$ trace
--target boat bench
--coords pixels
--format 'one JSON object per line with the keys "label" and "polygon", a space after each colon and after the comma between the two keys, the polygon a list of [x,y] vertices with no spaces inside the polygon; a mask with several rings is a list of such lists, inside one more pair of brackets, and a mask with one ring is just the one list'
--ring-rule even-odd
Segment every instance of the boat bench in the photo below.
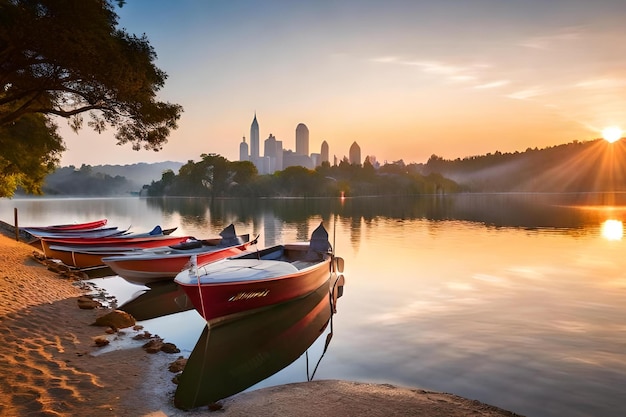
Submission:
{"label": "boat bench", "polygon": [[310,261],[300,260],[296,260],[296,261],[289,262],[299,270],[304,269],[311,266],[318,264],[320,262]]}

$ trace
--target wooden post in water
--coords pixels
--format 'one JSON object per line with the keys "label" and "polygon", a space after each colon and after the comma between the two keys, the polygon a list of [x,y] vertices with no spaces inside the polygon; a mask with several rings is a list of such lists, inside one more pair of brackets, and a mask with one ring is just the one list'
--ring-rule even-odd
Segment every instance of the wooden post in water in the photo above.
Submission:
{"label": "wooden post in water", "polygon": [[16,241],[19,241],[19,236],[18,217],[18,209],[16,208],[14,208],[14,219],[15,233],[15,237]]}

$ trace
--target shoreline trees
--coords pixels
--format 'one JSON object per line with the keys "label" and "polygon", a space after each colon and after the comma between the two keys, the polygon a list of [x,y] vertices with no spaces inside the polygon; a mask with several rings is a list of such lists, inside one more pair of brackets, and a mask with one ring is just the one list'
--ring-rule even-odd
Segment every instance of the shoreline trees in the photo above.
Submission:
{"label": "shoreline trees", "polygon": [[[155,65],[157,55],[145,35],[139,37],[117,28],[118,17],[115,11],[115,4],[121,7],[125,1],[101,0],[0,0],[0,138],[3,151],[0,157],[0,197],[12,196],[18,185],[33,194],[40,194],[43,177],[57,166],[61,153],[65,150],[63,142],[56,132],[55,117],[65,118],[76,132],[85,125],[99,133],[110,127],[117,131],[115,136],[118,145],[130,143],[133,149],[160,150],[177,123],[183,110],[180,105],[159,101],[156,94],[164,85],[167,75]],[[33,152],[3,152],[11,146],[29,149]],[[36,135],[36,140],[22,131],[26,123]]]}
{"label": "shoreline trees", "polygon": [[404,195],[451,193],[460,191],[458,184],[437,174],[424,176],[401,165],[394,167],[395,163],[383,166],[378,172],[370,165],[350,164],[344,161],[335,167],[325,163],[313,170],[298,166],[292,166],[269,175],[258,175],[255,166],[247,161],[232,162],[219,155],[213,154],[203,154],[199,162],[190,161],[181,168],[178,175],[170,171],[164,172],[161,179],[145,186],[142,194],[149,196],[186,196],[207,197],[213,199],[221,197],[315,197]]}

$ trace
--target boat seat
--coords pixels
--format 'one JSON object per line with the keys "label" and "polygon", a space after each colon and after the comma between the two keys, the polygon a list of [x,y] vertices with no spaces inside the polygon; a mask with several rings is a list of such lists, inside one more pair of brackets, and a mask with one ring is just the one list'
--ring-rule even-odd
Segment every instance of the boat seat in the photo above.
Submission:
{"label": "boat seat", "polygon": [[[231,259],[224,262],[217,262],[208,264],[198,268],[198,273],[201,283],[243,281],[251,281],[277,277],[291,274],[299,271],[295,266],[288,262],[272,260],[242,259]],[[191,276],[188,281],[192,281]]]}
{"label": "boat seat", "polygon": [[319,262],[314,261],[302,260],[297,260],[290,263],[297,268],[299,270],[318,264]]}
{"label": "boat seat", "polygon": [[178,244],[168,246],[171,247],[169,248],[180,250],[184,250],[201,248],[203,245],[202,241],[196,240],[191,240],[183,242],[182,242]]}

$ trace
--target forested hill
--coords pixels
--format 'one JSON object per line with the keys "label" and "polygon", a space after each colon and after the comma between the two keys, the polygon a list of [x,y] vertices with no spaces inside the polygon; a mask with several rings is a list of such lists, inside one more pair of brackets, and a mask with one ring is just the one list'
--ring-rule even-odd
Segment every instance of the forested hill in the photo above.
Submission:
{"label": "forested hill", "polygon": [[59,168],[47,176],[44,182],[43,191],[45,195],[91,195],[96,196],[138,194],[144,185],[160,180],[164,171],[169,170],[177,173],[183,163],[169,161],[157,163],[142,163],[127,165],[100,165],[96,166],[84,165],[79,168],[72,166]]}
{"label": "forested hill", "polygon": [[[383,193],[380,189],[372,189],[371,178],[388,181],[397,179],[398,175],[422,175],[421,181],[437,180],[447,193],[462,190],[472,192],[583,192],[626,191],[626,139],[610,144],[602,139],[585,142],[575,142],[542,149],[528,149],[523,152],[506,153],[496,152],[491,154],[446,160],[433,154],[426,164],[405,164],[401,161],[380,167],[377,171],[369,164],[369,169],[348,166],[343,161],[340,167],[326,167],[338,171],[324,174],[326,178],[335,178],[343,181],[342,173],[347,170],[351,172],[350,194],[385,194],[390,188],[397,192],[409,192],[395,185],[391,187],[387,184]],[[83,166],[79,168],[72,166],[60,168],[46,177],[43,189],[44,195],[82,195],[93,196],[126,195],[139,193],[145,185],[154,184],[147,191],[153,191],[163,184],[163,172],[171,172],[169,177],[183,181],[177,175],[183,163],[168,161],[150,164]],[[274,185],[279,191],[283,189],[279,187],[289,175],[300,171],[293,169],[270,176],[259,176],[254,191],[270,186],[269,178],[279,182]],[[455,182],[458,186],[443,186],[446,179]],[[367,190],[361,190],[357,185],[369,184]],[[188,172],[193,166],[202,164],[188,163]]]}
{"label": "forested hill", "polygon": [[434,154],[422,168],[423,174],[438,173],[456,182],[461,186],[471,192],[579,192],[626,191],[626,139],[611,144],[603,139],[584,142],[577,142],[541,149],[528,149],[524,152],[506,153],[498,152],[481,156],[476,156],[448,161]]}
{"label": "forested hill", "polygon": [[94,172],[98,172],[112,176],[123,176],[133,183],[138,185],[138,190],[142,188],[143,185],[149,184],[153,181],[161,180],[163,171],[170,170],[176,173],[184,163],[169,161],[164,162],[154,163],[140,163],[129,165],[103,165],[93,166],[92,168]]}

